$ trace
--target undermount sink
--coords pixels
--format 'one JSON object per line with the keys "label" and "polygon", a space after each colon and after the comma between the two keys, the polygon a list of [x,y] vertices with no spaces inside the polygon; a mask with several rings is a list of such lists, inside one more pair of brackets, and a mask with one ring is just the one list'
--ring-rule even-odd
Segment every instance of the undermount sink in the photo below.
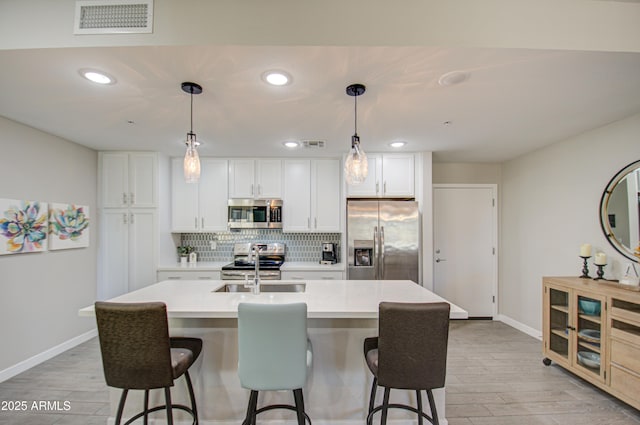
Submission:
{"label": "undermount sink", "polygon": [[[260,283],[260,292],[271,293],[275,292],[294,293],[294,292],[301,293],[306,291],[306,283],[302,282],[284,282],[280,281],[279,283]],[[243,282],[239,283],[227,283],[213,292],[251,292],[253,287],[245,287]]]}

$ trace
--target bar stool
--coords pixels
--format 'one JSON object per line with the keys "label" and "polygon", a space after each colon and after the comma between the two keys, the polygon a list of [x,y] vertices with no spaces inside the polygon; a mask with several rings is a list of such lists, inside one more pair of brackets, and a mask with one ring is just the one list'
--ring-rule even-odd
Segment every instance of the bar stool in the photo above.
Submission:
{"label": "bar stool", "polygon": [[[307,338],[307,303],[276,304],[240,303],[238,307],[238,373],[242,387],[251,390],[245,419],[242,425],[256,425],[256,415],[268,410],[282,408],[296,411],[298,425],[304,425],[306,419],[311,425],[311,421],[305,411],[302,387],[306,384],[307,368],[311,361],[310,345]],[[279,404],[257,408],[258,396],[259,391],[271,391],[274,390],[293,390],[295,406]]]}
{"label": "bar stool", "polygon": [[[148,414],[166,408],[167,421],[169,425],[173,424],[173,409],[179,409],[187,412],[192,416],[194,425],[198,425],[198,418],[195,398],[188,370],[198,357],[202,348],[202,340],[197,338],[169,337],[166,305],[160,302],[138,303],[125,303],[95,302],[95,310],[105,379],[108,386],[123,389],[116,416],[115,425],[120,425],[127,396],[129,390],[144,390],[144,410],[130,418],[125,424],[129,424],[144,416],[144,425],[148,424]],[[191,407],[178,404],[172,404],[170,388],[174,385],[174,380],[184,374],[191,403]],[[164,388],[165,400],[166,404],[149,409],[149,389]]]}
{"label": "bar stool", "polygon": [[[367,425],[371,424],[375,413],[382,410],[381,423],[385,425],[389,408],[401,408],[418,414],[418,425],[423,425],[423,417],[435,425],[439,424],[438,417],[432,391],[445,385],[450,305],[444,302],[434,303],[405,303],[383,302],[379,304],[379,336],[364,339],[364,354],[366,362],[374,377],[369,403]],[[390,388],[416,390],[417,408],[406,405],[389,403]],[[375,398],[378,384],[385,388],[382,404],[374,408]],[[431,416],[427,415],[423,412],[421,390],[426,390]]]}

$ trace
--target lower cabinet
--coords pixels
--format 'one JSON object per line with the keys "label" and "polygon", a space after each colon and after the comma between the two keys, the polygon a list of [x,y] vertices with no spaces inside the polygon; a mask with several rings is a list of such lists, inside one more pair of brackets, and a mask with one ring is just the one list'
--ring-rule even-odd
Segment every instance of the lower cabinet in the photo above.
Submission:
{"label": "lower cabinet", "polygon": [[571,277],[544,277],[543,282],[543,351],[545,364],[549,364],[553,361],[584,379],[635,407],[640,409],[640,292],[616,284]]}
{"label": "lower cabinet", "polygon": [[157,281],[172,280],[220,280],[220,271],[157,271]]}
{"label": "lower cabinet", "polygon": [[339,271],[281,271],[281,280],[343,280],[343,272]]}

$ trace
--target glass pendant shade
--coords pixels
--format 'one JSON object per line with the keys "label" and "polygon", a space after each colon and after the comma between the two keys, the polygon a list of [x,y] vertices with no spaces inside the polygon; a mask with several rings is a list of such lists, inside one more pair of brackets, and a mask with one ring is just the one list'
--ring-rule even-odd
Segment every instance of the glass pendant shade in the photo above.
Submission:
{"label": "glass pendant shade", "polygon": [[186,183],[197,183],[200,177],[200,173],[201,173],[199,156],[196,148],[197,146],[196,138],[195,134],[191,132],[187,134],[187,149],[185,154],[183,168],[184,166],[184,176]]}
{"label": "glass pendant shade", "polygon": [[354,135],[352,138],[352,147],[346,159],[344,169],[346,182],[350,185],[355,185],[363,183],[368,174],[368,161],[365,152],[361,149],[358,136]]}

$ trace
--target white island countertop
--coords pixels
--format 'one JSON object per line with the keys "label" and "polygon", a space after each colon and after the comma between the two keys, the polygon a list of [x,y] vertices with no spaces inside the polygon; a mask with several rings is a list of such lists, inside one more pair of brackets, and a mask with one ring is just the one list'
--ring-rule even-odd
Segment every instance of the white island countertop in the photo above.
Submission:
{"label": "white island countertop", "polygon": [[[227,293],[215,291],[227,282],[219,281],[182,280],[167,280],[149,286],[108,300],[118,302],[137,302],[160,301],[167,305],[167,311],[170,318],[236,318],[238,305],[242,302],[273,303],[284,303],[307,302],[308,318],[378,319],[378,304],[383,301],[404,302],[434,302],[447,301],[412,281],[404,280],[330,280],[306,280],[306,292],[296,293],[273,293],[263,292],[257,295],[250,293]],[[451,303],[451,319],[467,319],[468,313],[461,308]],[[79,311],[80,316],[94,316],[93,306],[88,306]]]}

